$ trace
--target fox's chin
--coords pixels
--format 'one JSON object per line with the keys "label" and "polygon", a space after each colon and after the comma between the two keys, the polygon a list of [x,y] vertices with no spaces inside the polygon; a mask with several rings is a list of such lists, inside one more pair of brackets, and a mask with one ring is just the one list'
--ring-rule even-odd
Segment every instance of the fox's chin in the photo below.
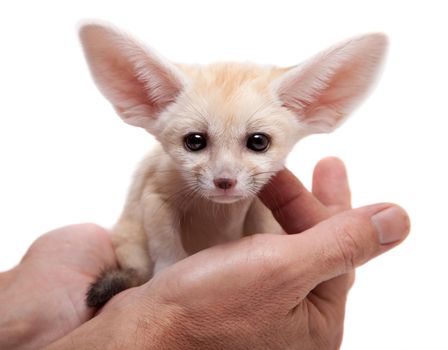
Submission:
{"label": "fox's chin", "polygon": [[223,204],[229,204],[238,202],[248,197],[241,196],[243,195],[233,195],[223,194],[221,195],[213,195],[209,196],[209,199],[213,202]]}

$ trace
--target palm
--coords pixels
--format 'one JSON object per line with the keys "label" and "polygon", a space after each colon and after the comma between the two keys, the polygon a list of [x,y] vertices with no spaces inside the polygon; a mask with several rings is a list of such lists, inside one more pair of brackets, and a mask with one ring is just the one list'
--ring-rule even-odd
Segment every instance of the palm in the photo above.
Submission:
{"label": "palm", "polygon": [[38,325],[40,334],[45,335],[40,341],[50,342],[70,332],[92,317],[94,311],[85,305],[85,293],[89,284],[102,268],[116,264],[113,250],[106,231],[98,226],[86,224],[87,225],[74,225],[53,231],[37,239],[27,252],[20,265],[16,268],[19,275],[14,281],[18,285],[13,297],[21,305],[28,307],[20,308],[28,314],[15,316],[25,318],[30,315],[34,318],[30,321],[35,325]]}

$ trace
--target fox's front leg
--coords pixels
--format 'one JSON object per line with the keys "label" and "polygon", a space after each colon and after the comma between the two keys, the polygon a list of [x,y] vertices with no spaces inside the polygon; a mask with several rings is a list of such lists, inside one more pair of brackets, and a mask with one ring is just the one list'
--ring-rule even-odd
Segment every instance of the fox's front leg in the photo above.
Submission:
{"label": "fox's front leg", "polygon": [[126,289],[140,285],[147,281],[151,276],[153,263],[147,247],[147,238],[143,226],[141,211],[136,205],[132,209],[127,206],[118,222],[112,230],[111,235],[111,239],[114,247],[116,258],[118,263],[118,267],[106,267],[89,287],[86,300],[87,305],[91,307],[100,307],[115,295]]}
{"label": "fox's front leg", "polygon": [[257,233],[283,234],[284,232],[280,225],[278,223],[273,216],[270,210],[262,203],[260,199],[255,198],[248,211],[246,217],[244,225],[244,235],[251,235]]}
{"label": "fox's front leg", "polygon": [[179,232],[178,221],[174,212],[158,195],[146,195],[144,200],[126,206],[125,210],[112,232],[112,240],[119,267],[105,269],[91,285],[87,294],[87,304],[92,307],[100,307],[115,295],[126,289],[141,285],[162,269],[182,259],[187,255],[182,246]]}
{"label": "fox's front leg", "polygon": [[143,225],[147,235],[147,245],[153,264],[152,276],[167,267],[186,257],[187,255],[181,241],[180,226],[180,215],[176,208],[172,206],[158,195],[145,196],[144,215]]}

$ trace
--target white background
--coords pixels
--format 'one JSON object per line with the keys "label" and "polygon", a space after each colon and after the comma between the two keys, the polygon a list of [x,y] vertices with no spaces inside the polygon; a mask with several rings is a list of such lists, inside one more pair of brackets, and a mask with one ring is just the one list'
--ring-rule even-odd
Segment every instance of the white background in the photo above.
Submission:
{"label": "white background", "polygon": [[390,35],[391,45],[388,61],[381,80],[373,94],[342,128],[330,135],[309,137],[297,146],[288,161],[289,167],[309,185],[313,165],[323,156],[336,155],[345,160],[349,171],[355,206],[381,201],[395,201],[410,211],[413,227],[409,239],[401,246],[361,268],[348,305],[344,349],[448,349],[447,330],[448,231],[446,227],[448,189],[447,155],[448,11],[443,8],[443,1],[281,1],[158,1],[31,1],[1,2],[0,10],[0,271],[15,265],[31,242],[47,230],[71,223],[92,221],[107,226],[112,225],[119,214],[135,164],[154,142],[150,135],[122,123],[96,89],[89,75],[78,42],[76,28],[79,19],[98,18],[109,21],[129,31],[175,62],[205,63],[218,60],[251,61],[281,65],[293,65],[342,39],[365,32],[382,31]]}

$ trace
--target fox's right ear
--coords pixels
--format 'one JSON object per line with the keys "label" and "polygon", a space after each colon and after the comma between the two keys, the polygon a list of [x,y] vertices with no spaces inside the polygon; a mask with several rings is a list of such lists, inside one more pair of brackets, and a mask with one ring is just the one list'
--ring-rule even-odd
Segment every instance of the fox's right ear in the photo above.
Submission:
{"label": "fox's right ear", "polygon": [[296,115],[303,128],[303,135],[330,132],[340,125],[366,96],[369,90],[376,80],[387,50],[388,40],[384,34],[378,33],[373,33],[348,40],[333,47],[317,55],[303,64],[293,67],[281,76],[273,83],[274,91],[284,107]]}
{"label": "fox's right ear", "polygon": [[186,79],[177,67],[129,37],[110,27],[94,24],[88,24],[81,27],[79,32],[81,41],[91,72],[98,87],[103,94],[112,104],[117,112],[125,122],[152,131],[157,118],[164,109],[176,99],[186,85]]}

